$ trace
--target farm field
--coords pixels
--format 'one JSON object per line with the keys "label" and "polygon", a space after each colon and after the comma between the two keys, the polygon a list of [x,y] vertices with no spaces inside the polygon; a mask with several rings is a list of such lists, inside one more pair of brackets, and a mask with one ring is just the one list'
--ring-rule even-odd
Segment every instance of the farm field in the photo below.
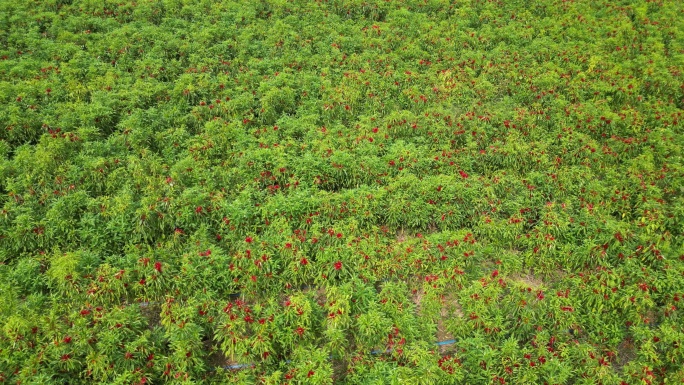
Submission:
{"label": "farm field", "polygon": [[684,380],[684,3],[672,0],[594,1],[362,0],[158,0],[0,0],[0,384],[683,384]]}

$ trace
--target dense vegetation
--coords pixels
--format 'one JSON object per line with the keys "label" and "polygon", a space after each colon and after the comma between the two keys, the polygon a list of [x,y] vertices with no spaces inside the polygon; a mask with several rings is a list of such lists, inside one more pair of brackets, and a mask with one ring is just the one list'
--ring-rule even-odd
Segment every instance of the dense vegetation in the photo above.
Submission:
{"label": "dense vegetation", "polygon": [[684,381],[684,123],[684,3],[673,0],[418,1],[304,0],[243,1],[9,0],[0,2],[0,380],[13,384],[150,384],[154,383],[379,384],[669,384]]}

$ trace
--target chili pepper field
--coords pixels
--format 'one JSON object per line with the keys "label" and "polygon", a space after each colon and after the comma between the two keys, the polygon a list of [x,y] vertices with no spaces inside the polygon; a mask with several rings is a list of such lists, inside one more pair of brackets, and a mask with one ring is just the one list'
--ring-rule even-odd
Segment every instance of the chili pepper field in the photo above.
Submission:
{"label": "chili pepper field", "polygon": [[0,0],[0,384],[40,384],[678,384],[684,380],[684,3],[670,0],[597,1],[395,0],[196,0]]}

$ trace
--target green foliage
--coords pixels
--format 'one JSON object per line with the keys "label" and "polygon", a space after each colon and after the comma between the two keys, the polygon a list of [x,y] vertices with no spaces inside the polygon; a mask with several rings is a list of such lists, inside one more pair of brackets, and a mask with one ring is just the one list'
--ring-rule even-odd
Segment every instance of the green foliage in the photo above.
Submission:
{"label": "green foliage", "polygon": [[681,2],[637,0],[626,2],[397,1],[327,0],[189,1],[53,0],[0,2],[0,383],[244,383],[287,384],[674,383],[684,380],[682,302],[684,298],[684,130],[684,29]]}

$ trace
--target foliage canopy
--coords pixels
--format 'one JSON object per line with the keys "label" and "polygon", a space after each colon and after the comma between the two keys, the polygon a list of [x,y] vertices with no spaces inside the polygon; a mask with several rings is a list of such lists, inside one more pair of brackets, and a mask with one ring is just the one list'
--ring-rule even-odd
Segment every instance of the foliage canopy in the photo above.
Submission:
{"label": "foliage canopy", "polygon": [[592,1],[295,0],[217,1],[37,0],[0,2],[0,382],[42,384],[244,383],[249,384],[478,384],[482,383],[619,384],[675,383],[684,380],[684,160],[684,5],[674,0]]}

